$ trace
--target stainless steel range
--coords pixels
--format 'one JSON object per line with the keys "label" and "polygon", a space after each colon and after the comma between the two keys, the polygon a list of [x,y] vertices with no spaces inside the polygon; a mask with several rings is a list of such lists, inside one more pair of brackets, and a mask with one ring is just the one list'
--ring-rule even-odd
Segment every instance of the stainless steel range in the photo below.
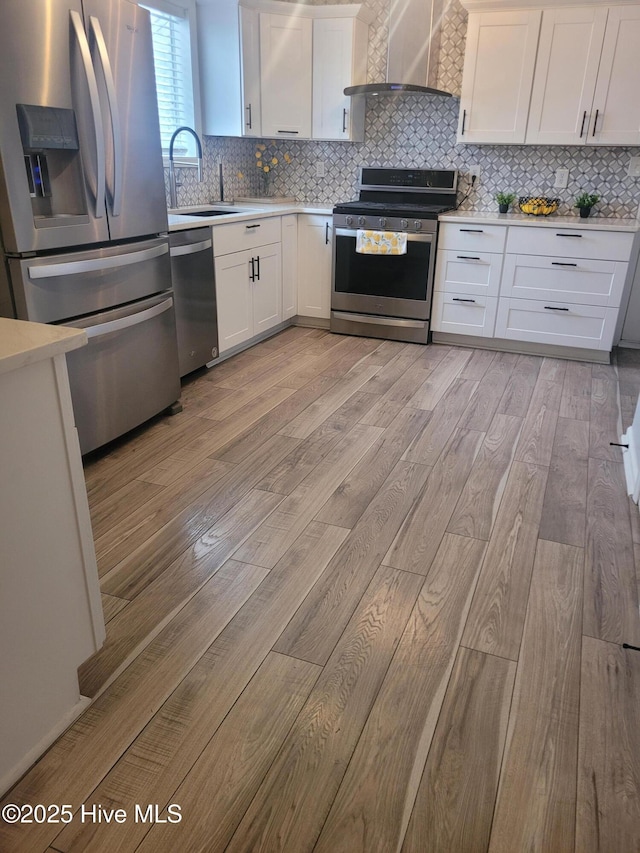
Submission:
{"label": "stainless steel range", "polygon": [[[430,337],[430,318],[439,214],[456,207],[457,170],[406,169],[361,167],[359,199],[336,205],[333,211],[334,245],[330,330],[336,332],[427,344]],[[364,241],[389,238],[390,232],[397,236],[400,254],[369,253],[362,245]]]}

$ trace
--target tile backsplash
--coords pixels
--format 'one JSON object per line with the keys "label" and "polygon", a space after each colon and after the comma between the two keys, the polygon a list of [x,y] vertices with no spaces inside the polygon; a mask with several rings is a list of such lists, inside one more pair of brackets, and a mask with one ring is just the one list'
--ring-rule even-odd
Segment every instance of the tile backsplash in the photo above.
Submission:
{"label": "tile backsplash", "polygon": [[[640,154],[640,148],[611,147],[458,145],[456,141],[459,99],[410,94],[409,96],[368,98],[364,143],[277,140],[275,151],[280,161],[273,174],[272,193],[327,206],[356,197],[359,166],[374,165],[405,167],[455,168],[461,171],[460,199],[470,190],[467,175],[470,165],[481,167],[480,179],[460,206],[464,209],[495,211],[494,194],[499,191],[510,191],[518,195],[548,195],[560,198],[559,214],[578,213],[572,207],[575,196],[582,191],[594,192],[601,196],[595,215],[610,217],[635,217],[640,201],[640,179],[627,177],[630,156]],[[262,186],[255,155],[257,140],[205,136],[205,182],[198,184],[194,170],[182,170],[183,187],[178,190],[180,204],[206,204],[219,199],[218,164],[222,160],[226,197],[260,195]],[[467,13],[457,0],[444,0],[438,87],[460,95],[467,21]],[[375,81],[385,79],[389,0],[365,0],[376,16],[369,33],[368,80]],[[567,189],[553,189],[556,168],[571,170]],[[324,160],[325,177],[316,178],[316,163]],[[292,156],[291,165],[283,163],[284,152]],[[309,0],[325,4],[336,0]]]}

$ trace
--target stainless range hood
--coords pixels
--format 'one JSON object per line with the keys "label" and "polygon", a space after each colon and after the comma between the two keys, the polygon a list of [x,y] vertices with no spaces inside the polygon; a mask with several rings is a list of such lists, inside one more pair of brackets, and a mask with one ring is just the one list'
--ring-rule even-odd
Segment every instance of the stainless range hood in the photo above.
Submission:
{"label": "stainless range hood", "polygon": [[452,97],[452,93],[437,89],[437,74],[439,61],[441,24],[444,12],[453,0],[391,0],[389,18],[389,37],[386,81],[344,88],[344,95],[378,95],[425,94]]}

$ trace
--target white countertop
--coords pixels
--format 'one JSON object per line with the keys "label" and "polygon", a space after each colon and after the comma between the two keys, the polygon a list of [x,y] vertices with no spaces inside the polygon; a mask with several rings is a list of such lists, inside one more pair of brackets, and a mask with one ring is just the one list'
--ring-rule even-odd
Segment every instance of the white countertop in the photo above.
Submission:
{"label": "white countertop", "polygon": [[71,328],[4,318],[0,318],[0,373],[6,373],[36,362],[79,348],[87,343],[86,331]]}
{"label": "white countertop", "polygon": [[204,210],[220,207],[219,203],[213,202],[211,204],[189,207],[180,210],[179,216],[175,211],[168,211],[169,230],[173,232],[198,227],[208,227],[212,225],[225,223],[295,213],[301,213],[327,215],[332,214],[332,206],[318,205],[306,202],[279,204],[270,204],[246,203],[229,206],[229,214],[208,217],[188,215],[188,211]]}
{"label": "white countertop", "polygon": [[590,217],[583,219],[578,216],[560,216],[553,214],[549,216],[537,216],[520,213],[512,213],[502,214],[483,211],[472,212],[466,211],[452,211],[439,216],[439,222],[478,223],[497,225],[528,226],[554,228],[558,227],[616,231],[636,233],[640,230],[640,221],[633,219],[602,217]]}

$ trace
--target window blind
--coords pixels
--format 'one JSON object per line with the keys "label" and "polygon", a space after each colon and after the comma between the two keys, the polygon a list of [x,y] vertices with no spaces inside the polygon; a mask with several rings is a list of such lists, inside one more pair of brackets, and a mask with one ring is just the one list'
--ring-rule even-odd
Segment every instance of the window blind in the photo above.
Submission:
{"label": "window blind", "polygon": [[[194,114],[189,25],[185,10],[162,3],[158,3],[158,7],[143,4],[150,11],[153,45],[157,95],[163,153],[168,156],[170,140],[175,129],[182,125],[194,126]],[[176,138],[173,154],[177,157],[191,157],[196,155],[195,144],[189,134],[183,134]]]}

